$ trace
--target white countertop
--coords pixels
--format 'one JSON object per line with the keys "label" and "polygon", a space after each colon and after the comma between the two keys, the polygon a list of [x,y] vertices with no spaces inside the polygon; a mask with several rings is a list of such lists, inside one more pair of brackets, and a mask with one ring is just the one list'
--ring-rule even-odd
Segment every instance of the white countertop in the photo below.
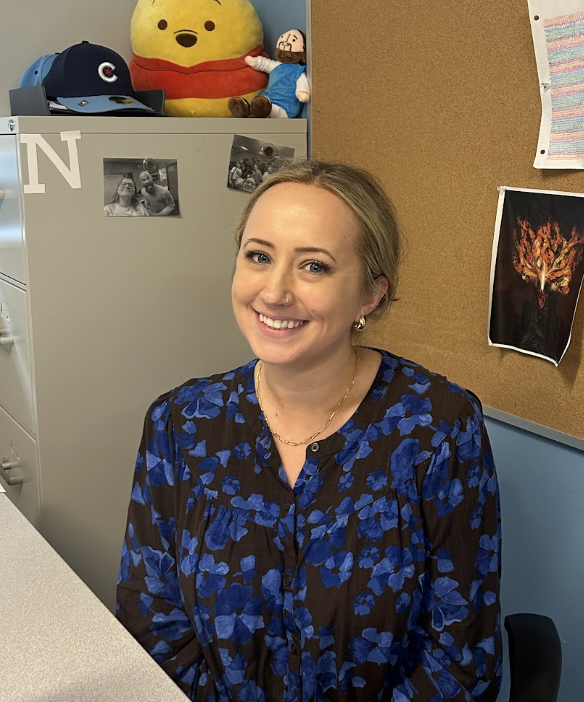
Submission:
{"label": "white countertop", "polygon": [[184,702],[187,698],[17,509],[4,494],[0,494],[0,699],[9,702]]}

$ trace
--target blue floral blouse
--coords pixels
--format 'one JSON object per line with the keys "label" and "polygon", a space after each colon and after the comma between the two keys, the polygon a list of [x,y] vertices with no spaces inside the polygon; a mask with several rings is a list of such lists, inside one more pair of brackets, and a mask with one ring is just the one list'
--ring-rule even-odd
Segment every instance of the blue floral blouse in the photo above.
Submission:
{"label": "blue floral blouse", "polygon": [[492,456],[477,397],[415,364],[384,351],[375,382],[352,418],[336,433],[307,447],[305,463],[294,487],[289,487],[274,441],[259,410],[254,384],[255,361],[228,373],[190,381],[158,398],[148,411],[136,466],[118,583],[117,614],[123,624],[185,692],[196,702],[367,702],[378,700],[397,702],[490,701],[497,699],[501,670],[500,611],[499,607],[500,535],[498,488]]}

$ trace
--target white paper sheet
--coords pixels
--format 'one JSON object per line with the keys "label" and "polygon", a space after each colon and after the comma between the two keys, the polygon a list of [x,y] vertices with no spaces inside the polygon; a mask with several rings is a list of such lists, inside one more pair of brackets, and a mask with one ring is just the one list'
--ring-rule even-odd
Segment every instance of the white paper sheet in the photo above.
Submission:
{"label": "white paper sheet", "polygon": [[584,0],[528,0],[528,4],[540,91],[542,110],[540,130],[534,167],[545,169],[584,169]]}

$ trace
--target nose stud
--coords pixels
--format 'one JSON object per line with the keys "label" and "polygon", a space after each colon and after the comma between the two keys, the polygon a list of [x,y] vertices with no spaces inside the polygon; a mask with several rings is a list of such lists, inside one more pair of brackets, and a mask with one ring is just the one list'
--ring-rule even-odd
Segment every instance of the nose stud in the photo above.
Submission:
{"label": "nose stud", "polygon": [[285,302],[284,306],[289,306],[289,301],[287,297],[285,298]]}

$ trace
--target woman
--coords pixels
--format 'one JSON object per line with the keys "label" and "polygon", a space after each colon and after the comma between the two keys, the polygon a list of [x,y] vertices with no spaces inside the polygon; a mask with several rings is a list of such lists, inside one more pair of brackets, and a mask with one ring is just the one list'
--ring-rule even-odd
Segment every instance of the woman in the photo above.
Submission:
{"label": "woman", "polygon": [[243,171],[241,165],[238,160],[235,165],[231,169],[229,178],[231,186],[234,187],[237,180],[242,177]]}
{"label": "woman", "polygon": [[496,700],[500,681],[499,542],[498,491],[493,461],[477,398],[444,378],[386,351],[359,346],[354,335],[389,306],[396,289],[400,241],[393,209],[378,182],[369,173],[349,166],[312,161],[293,164],[258,187],[249,199],[237,229],[238,250],[231,294],[236,320],[258,358],[231,372],[189,381],[155,400],[147,416],[136,469],[118,588],[118,617],[192,700],[392,701]]}
{"label": "woman", "polygon": [[113,198],[112,203],[104,206],[104,212],[106,216],[149,216],[149,213],[142,202],[137,198],[137,188],[132,178],[127,177],[123,177],[117,187]]}

